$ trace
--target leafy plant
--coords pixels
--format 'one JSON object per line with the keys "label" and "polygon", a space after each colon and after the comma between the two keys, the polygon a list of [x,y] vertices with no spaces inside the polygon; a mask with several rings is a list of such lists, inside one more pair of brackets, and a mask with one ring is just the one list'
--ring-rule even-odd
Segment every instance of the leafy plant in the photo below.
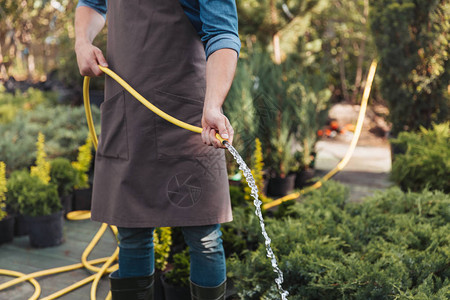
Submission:
{"label": "leafy plant", "polygon": [[222,225],[221,230],[223,235],[222,238],[226,256],[234,256],[242,257],[247,252],[256,250],[260,242],[262,242],[262,237],[260,234],[259,220],[252,210],[243,207],[233,207],[233,222],[226,223]]}
{"label": "leafy plant", "polygon": [[[34,162],[36,158],[36,154],[35,137],[41,132],[46,136],[46,152],[49,158],[66,157],[72,161],[76,159],[78,147],[85,142],[88,131],[86,124],[84,107],[72,107],[64,105],[60,105],[49,107],[43,105],[39,105],[30,111],[21,111],[12,122],[0,126],[0,155],[4,160],[7,166],[7,172],[24,168],[29,168]],[[99,110],[96,106],[92,106],[92,110],[97,132],[99,131],[99,124],[100,114]]]}
{"label": "leafy plant", "polygon": [[30,172],[31,176],[35,176],[39,178],[43,183],[48,184],[50,180],[50,164],[46,159],[47,156],[45,152],[45,136],[40,132],[39,131],[38,137],[37,144],[36,142],[37,154],[36,165],[31,167]]}
{"label": "leafy plant", "polygon": [[[263,172],[264,166],[262,148],[260,139],[256,137],[255,142],[255,150],[252,157],[251,172],[255,180],[255,183],[258,189],[258,197],[263,203],[267,203],[271,199],[264,195],[263,191],[264,185],[264,174]],[[244,183],[245,199],[248,200],[252,200],[251,193],[251,188]]]}
{"label": "leafy plant", "polygon": [[433,123],[440,123],[449,119],[450,98],[447,89],[450,73],[450,61],[448,57],[448,42],[450,38],[450,4],[444,0],[429,1],[425,0],[386,0],[384,1],[370,1],[370,24],[374,39],[380,58],[380,64],[378,73],[381,81],[381,93],[389,108],[389,118],[392,124],[392,133],[395,138],[401,131],[413,131],[418,130],[420,126],[430,128]]}
{"label": "leafy plant", "polygon": [[450,127],[450,122],[434,125],[432,129],[428,129],[421,127],[418,133],[401,132],[397,138],[390,142],[401,148],[404,153],[396,155],[392,166],[391,179],[399,185],[404,190],[419,191],[425,189],[432,189],[441,190],[447,193],[450,192]]}
{"label": "leafy plant", "polygon": [[170,227],[160,227],[155,229],[153,237],[154,239],[155,264],[156,270],[163,270],[166,268],[168,259],[170,254],[170,248],[172,244],[171,229]]}
{"label": "leafy plant", "polygon": [[7,190],[6,171],[6,167],[4,162],[0,161],[0,221],[2,220],[8,215],[6,211],[6,194]]}
{"label": "leafy plant", "polygon": [[92,141],[90,135],[89,135],[84,145],[83,145],[78,148],[78,152],[77,161],[71,163],[73,167],[77,172],[75,188],[76,189],[88,188],[89,184],[88,180],[89,180],[87,172],[89,171],[92,158]]}
{"label": "leafy plant", "polygon": [[76,182],[77,172],[73,167],[70,161],[66,158],[61,158],[54,159],[50,163],[51,166],[50,171],[50,179],[51,177],[50,183],[55,184],[58,188],[58,192],[59,196],[65,196],[70,194],[73,190]]}
{"label": "leafy plant", "polygon": [[190,265],[189,248],[187,248],[181,252],[177,253],[173,255],[173,269],[164,274],[166,279],[167,277],[168,283],[177,286],[189,287],[190,269]]}
{"label": "leafy plant", "polygon": [[38,105],[46,102],[50,102],[54,103],[56,97],[55,93],[51,92],[43,92],[37,89],[32,88],[28,88],[25,92],[21,92],[20,90],[16,90],[15,93],[10,93],[6,92],[4,86],[0,84],[0,124],[5,124],[13,121],[16,116],[21,110],[28,111],[32,110]]}
{"label": "leafy plant", "polygon": [[[412,299],[422,299],[423,295],[431,299],[446,299],[450,294],[450,266],[447,261],[450,250],[450,237],[448,233],[450,229],[450,196],[439,191],[415,193],[411,192],[405,193],[396,187],[380,192],[361,203],[348,203],[348,188],[329,180],[322,188],[304,196],[301,203],[296,203],[289,207],[283,219],[266,219],[266,227],[285,279],[283,285],[290,293],[289,299],[384,299],[408,297]],[[255,251],[245,251],[240,255],[235,255],[228,259],[228,276],[234,279],[240,299],[279,299],[270,262],[267,258],[264,244],[260,243]]]}
{"label": "leafy plant", "polygon": [[48,215],[60,211],[62,207],[59,199],[56,185],[50,184],[45,184],[42,180],[35,176],[33,176],[26,170],[12,172],[7,184],[7,203],[10,208],[21,213],[21,214],[29,216],[41,216]]}

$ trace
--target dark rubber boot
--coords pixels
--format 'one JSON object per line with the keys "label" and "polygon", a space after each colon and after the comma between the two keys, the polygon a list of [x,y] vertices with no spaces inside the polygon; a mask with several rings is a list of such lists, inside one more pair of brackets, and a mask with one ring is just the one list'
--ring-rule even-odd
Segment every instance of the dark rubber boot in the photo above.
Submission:
{"label": "dark rubber boot", "polygon": [[109,275],[112,298],[112,300],[154,300],[154,274],[148,276],[125,278],[121,278],[117,277],[117,271],[114,272]]}
{"label": "dark rubber boot", "polygon": [[203,287],[196,284],[191,281],[190,283],[191,297],[192,300],[225,300],[226,290],[226,279],[223,283],[216,287]]}

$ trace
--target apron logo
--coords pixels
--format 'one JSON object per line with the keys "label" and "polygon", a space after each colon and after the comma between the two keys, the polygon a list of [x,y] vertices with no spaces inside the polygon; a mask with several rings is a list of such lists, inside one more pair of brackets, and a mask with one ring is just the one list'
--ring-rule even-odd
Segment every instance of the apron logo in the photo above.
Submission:
{"label": "apron logo", "polygon": [[169,201],[174,205],[181,208],[188,208],[193,206],[200,200],[202,192],[201,183],[199,179],[192,174],[188,173],[179,173],[172,177],[169,181],[167,187],[167,193]]}

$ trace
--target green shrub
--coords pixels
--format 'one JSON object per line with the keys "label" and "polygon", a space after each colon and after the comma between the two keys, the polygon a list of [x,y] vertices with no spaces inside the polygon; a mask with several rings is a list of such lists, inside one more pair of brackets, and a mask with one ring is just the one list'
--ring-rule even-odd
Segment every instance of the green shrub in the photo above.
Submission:
{"label": "green shrub", "polygon": [[40,216],[49,215],[62,209],[62,207],[59,199],[56,185],[43,183],[38,177],[30,175],[28,171],[24,170],[19,171],[14,171],[8,180],[7,185],[7,203],[11,209],[24,215],[31,216]]}
{"label": "green shrub", "polygon": [[43,92],[37,89],[31,88],[24,92],[17,90],[14,94],[5,92],[5,88],[0,84],[0,124],[4,124],[13,121],[17,114],[22,110],[29,111],[35,108],[38,104],[49,102],[53,104],[56,102],[56,94],[53,92]]}
{"label": "green shrub", "polygon": [[[31,111],[24,111],[18,114],[12,122],[0,126],[0,155],[5,161],[9,172],[20,169],[30,167],[36,158],[35,138],[40,131],[46,136],[46,152],[49,158],[66,157],[72,161],[76,159],[78,147],[84,144],[88,131],[86,123],[85,111],[83,107],[72,107],[63,105],[51,107],[40,105]],[[92,110],[97,132],[99,132],[100,121],[100,113],[98,108],[93,105]]]}
{"label": "green shrub", "polygon": [[179,253],[173,254],[173,269],[164,274],[168,282],[173,285],[178,286],[189,287],[190,269],[190,264],[189,249],[187,248]]}
{"label": "green shrub", "polygon": [[155,269],[160,270],[164,270],[166,267],[170,252],[170,248],[172,244],[171,227],[160,227],[155,229],[154,234],[153,233],[154,241],[155,267]]}
{"label": "green shrub", "polygon": [[2,220],[8,215],[6,211],[6,194],[7,190],[6,171],[6,167],[4,162],[0,161],[0,221]]}
{"label": "green shrub", "polygon": [[380,90],[389,107],[389,118],[392,124],[392,133],[395,137],[402,131],[417,131],[421,125],[429,129],[434,121],[439,123],[449,119],[450,98],[447,88],[450,77],[450,66],[448,41],[450,40],[450,5],[448,1],[442,0],[431,1],[427,0],[381,0],[379,1],[370,1],[370,24],[374,39],[380,58],[378,73],[380,80]]}
{"label": "green shrub", "polygon": [[73,191],[76,181],[77,172],[72,166],[71,162],[68,159],[60,157],[62,158],[57,158],[51,161],[50,177],[51,177],[50,183],[55,184],[58,188],[58,192],[59,196],[64,196],[68,195]]}
{"label": "green shrub", "polygon": [[92,158],[93,158],[92,151],[92,140],[89,134],[86,139],[85,144],[79,147],[78,146],[78,151],[77,160],[71,163],[74,169],[75,169],[77,174],[76,177],[75,189],[89,188],[89,180],[88,171],[90,170]]}
{"label": "green shrub", "polygon": [[420,132],[414,133],[403,132],[399,134],[398,138],[390,141],[402,150],[403,154],[396,154],[392,167],[391,179],[399,185],[404,190],[420,191],[426,188],[440,190],[450,193],[450,121],[439,125],[434,125],[433,129],[428,130],[423,127],[420,128]]}
{"label": "green shrub", "polygon": [[[420,193],[405,193],[395,187],[367,199],[362,203],[347,203],[348,191],[341,185],[334,182],[326,182],[323,187],[304,197],[302,202],[289,207],[286,218],[280,220],[266,219],[268,233],[272,240],[272,247],[277,257],[285,279],[283,286],[290,294],[289,299],[418,299],[447,299],[450,295],[450,260],[450,196],[438,191],[424,191]],[[280,299],[274,281],[275,277],[262,242],[255,251],[245,253],[242,259],[235,255],[228,259],[228,275],[234,279],[240,299]]]}
{"label": "green shrub", "polygon": [[253,210],[249,210],[241,207],[235,207],[233,210],[233,221],[228,223],[223,224],[221,230],[223,235],[222,237],[226,255],[229,256],[233,255],[242,256],[247,250],[252,251],[256,249],[259,243],[263,241],[262,235],[261,237],[258,217],[253,212]]}

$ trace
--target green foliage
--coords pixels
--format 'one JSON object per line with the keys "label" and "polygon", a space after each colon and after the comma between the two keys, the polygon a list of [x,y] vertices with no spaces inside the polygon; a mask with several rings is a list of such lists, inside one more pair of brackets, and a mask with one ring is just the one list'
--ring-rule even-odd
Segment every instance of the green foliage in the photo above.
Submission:
{"label": "green foliage", "polygon": [[[78,147],[84,143],[88,133],[88,129],[86,123],[84,108],[61,105],[50,107],[43,105],[38,105],[33,111],[21,111],[12,122],[0,126],[0,155],[4,159],[9,171],[30,167],[36,158],[35,138],[40,131],[46,136],[46,151],[49,158],[61,157],[65,157],[71,160],[76,160]],[[100,119],[100,113],[98,107],[92,106],[92,111],[97,131],[99,131]]]}
{"label": "green foliage", "polygon": [[[263,194],[264,180],[264,175],[263,171],[264,169],[264,165],[262,149],[260,139],[256,137],[255,142],[255,150],[252,155],[251,172],[255,180],[255,183],[258,189],[258,198],[264,203],[270,202],[270,198],[269,198]],[[251,196],[251,189],[246,183],[242,183],[244,184],[245,198],[247,200],[254,200]],[[246,178],[243,175],[242,178]]]}
{"label": "green foliage", "polygon": [[391,141],[391,142],[401,148],[404,153],[396,155],[392,167],[391,179],[399,185],[404,190],[419,191],[425,189],[432,189],[441,190],[447,193],[450,193],[450,122],[434,125],[433,128],[428,130],[423,127],[420,128],[420,132],[415,133],[403,132],[399,134],[398,138]]}
{"label": "green foliage", "polygon": [[85,144],[79,147],[78,152],[77,161],[72,162],[72,166],[77,172],[75,188],[78,189],[89,188],[88,176],[87,172],[89,171],[92,158],[92,140],[89,134],[86,140]]}
{"label": "green foliage", "polygon": [[389,117],[392,124],[392,132],[395,137],[402,131],[411,131],[418,130],[421,125],[429,129],[433,123],[441,123],[449,118],[450,97],[446,90],[450,76],[450,63],[448,59],[450,34],[450,2],[443,0],[430,1],[426,0],[384,0],[382,1],[370,1],[371,11],[370,21],[375,43],[378,49],[380,57],[379,76],[381,80],[381,92],[389,107]]}
{"label": "green foliage", "polygon": [[160,227],[155,229],[153,237],[154,237],[154,241],[155,263],[155,268],[158,270],[164,270],[166,267],[170,252],[170,248],[172,244],[171,229],[170,227]]}
{"label": "green foliage", "polygon": [[45,184],[37,176],[31,176],[28,171],[24,170],[19,171],[14,171],[8,180],[7,185],[8,190],[7,195],[7,204],[9,208],[16,212],[20,212],[22,215],[33,216],[41,216],[48,215],[60,211],[62,208],[58,195],[57,186],[52,184]]}
{"label": "green foliage", "polygon": [[[237,78],[234,82],[230,93],[224,105],[224,109],[235,129],[237,137],[236,144],[243,143],[238,150],[243,152],[243,157],[248,159],[251,155],[253,140],[257,137],[261,139],[264,161],[270,168],[280,175],[286,175],[291,171],[295,171],[306,162],[298,161],[295,155],[296,151],[301,150],[305,152],[304,157],[310,157],[315,145],[317,129],[325,124],[330,94],[321,75],[308,75],[295,60],[288,59],[281,65],[274,64],[269,55],[265,51],[255,49],[248,60],[241,60]],[[300,149],[295,149],[295,140],[300,141]]]}
{"label": "green foliage", "polygon": [[169,283],[176,286],[180,286],[187,287],[189,286],[190,270],[190,264],[189,249],[187,248],[181,252],[173,255],[173,269],[165,273],[165,277]]}
{"label": "green foliage", "polygon": [[43,92],[37,89],[31,88],[24,92],[18,90],[13,94],[5,92],[5,88],[0,84],[0,124],[4,124],[13,121],[19,111],[23,110],[28,111],[32,110],[39,104],[47,102],[54,103],[56,99],[54,92]]}
{"label": "green foliage", "polygon": [[230,185],[229,188],[232,207],[238,206],[242,206],[245,202],[245,193],[242,188],[243,187]]}
{"label": "green foliage", "polygon": [[[289,299],[420,299],[426,294],[428,299],[446,299],[450,294],[450,267],[448,259],[450,252],[450,196],[440,192],[403,193],[399,188],[392,188],[367,199],[362,203],[347,203],[348,191],[343,185],[330,181],[321,188],[304,197],[302,202],[289,207],[284,219],[266,219],[267,229],[285,279],[283,285],[290,293]],[[228,260],[229,270],[228,276],[234,278],[240,299],[280,299],[274,281],[274,275],[263,243],[254,251],[245,252],[241,260],[236,254]]]}
{"label": "green foliage", "polygon": [[0,161],[0,221],[4,219],[7,215],[6,208],[6,194],[7,190],[6,171],[6,167],[4,162]]}
{"label": "green foliage", "polygon": [[51,166],[50,173],[50,179],[51,177],[50,183],[55,184],[58,189],[58,196],[64,196],[69,195],[73,190],[76,182],[77,172],[72,166],[71,162],[66,158],[59,157],[61,158],[56,158],[50,162]]}
{"label": "green foliage", "polygon": [[30,170],[30,174],[39,178],[43,183],[48,184],[50,180],[50,164],[46,159],[47,156],[45,152],[45,136],[40,132],[39,131],[38,138],[38,139],[36,143],[37,153],[36,165],[35,166],[31,166]]}
{"label": "green foliage", "polygon": [[259,244],[263,241],[262,235],[261,237],[258,217],[253,212],[253,210],[242,207],[234,207],[233,212],[233,222],[223,224],[221,228],[222,233],[223,245],[226,250],[225,252],[227,256],[234,255],[241,257],[247,252],[256,250]]}

